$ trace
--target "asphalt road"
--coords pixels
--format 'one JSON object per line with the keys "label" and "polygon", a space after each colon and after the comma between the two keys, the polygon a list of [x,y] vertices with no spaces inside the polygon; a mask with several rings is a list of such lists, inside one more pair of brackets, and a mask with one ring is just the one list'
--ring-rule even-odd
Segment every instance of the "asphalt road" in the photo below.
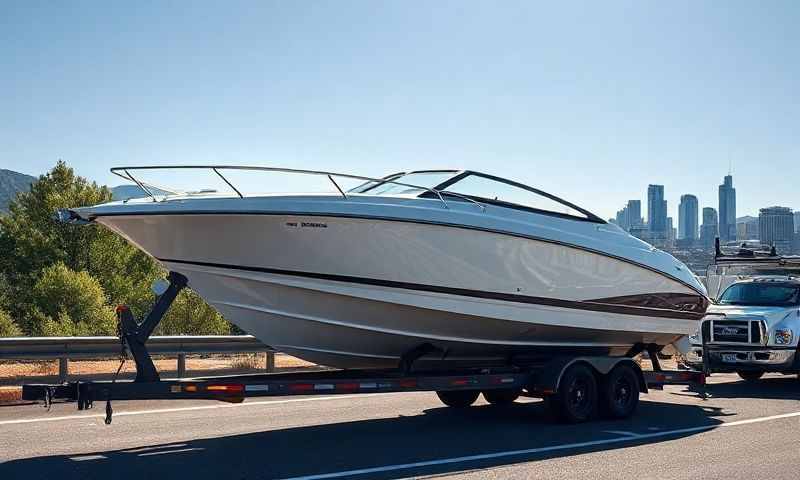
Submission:
{"label": "asphalt road", "polygon": [[481,404],[461,412],[444,407],[432,393],[265,399],[234,405],[212,402],[186,401],[116,402],[114,424],[104,426],[102,404],[87,412],[76,412],[73,405],[55,405],[49,413],[37,405],[0,407],[0,479],[173,478],[185,479],[358,478],[454,477],[459,478],[590,478],[725,479],[742,478],[797,479],[800,468],[800,381],[795,377],[770,376],[754,386],[738,381],[736,376],[715,376],[707,401],[678,386],[644,395],[638,413],[627,421],[598,421],[581,425],[559,425],[548,419],[539,400],[525,400],[507,408]]}

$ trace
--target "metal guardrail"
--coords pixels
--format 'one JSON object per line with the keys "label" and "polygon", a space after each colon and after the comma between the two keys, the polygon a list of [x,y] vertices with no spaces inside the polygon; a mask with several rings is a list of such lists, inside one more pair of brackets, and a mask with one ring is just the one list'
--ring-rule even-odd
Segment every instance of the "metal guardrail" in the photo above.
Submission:
{"label": "metal guardrail", "polygon": [[[59,379],[66,382],[68,375],[68,361],[78,359],[115,357],[120,354],[122,346],[119,337],[100,336],[96,337],[22,337],[0,338],[0,360],[59,360]],[[179,377],[185,376],[185,355],[190,354],[253,353],[267,352],[266,371],[274,371],[274,358],[275,350],[249,335],[240,336],[158,336],[150,337],[146,344],[149,352],[154,355],[177,355],[177,372]]]}

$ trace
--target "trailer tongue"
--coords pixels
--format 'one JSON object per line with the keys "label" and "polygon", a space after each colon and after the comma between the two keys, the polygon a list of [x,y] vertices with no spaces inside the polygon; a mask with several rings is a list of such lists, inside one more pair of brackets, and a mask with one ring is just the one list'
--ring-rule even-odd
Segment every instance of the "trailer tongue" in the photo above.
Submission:
{"label": "trailer tongue", "polygon": [[[186,287],[186,277],[170,271],[169,285],[145,320],[139,323],[125,306],[117,308],[121,339],[127,354],[133,357],[137,373],[134,381],[78,381],[52,385],[23,385],[23,399],[43,402],[48,405],[55,400],[75,401],[79,410],[91,408],[96,401],[106,401],[106,425],[111,423],[113,412],[111,400],[207,399],[238,403],[249,397],[352,394],[435,391],[442,402],[451,407],[466,407],[475,402],[481,393],[489,404],[508,404],[523,396],[544,398],[551,410],[561,419],[568,422],[588,421],[598,413],[611,418],[626,418],[636,410],[640,393],[647,393],[648,388],[662,388],[664,384],[705,385],[705,377],[701,371],[665,371],[660,368],[655,345],[638,345],[625,357],[587,356],[561,356],[544,359],[522,355],[514,356],[504,367],[456,369],[447,371],[416,371],[413,362],[431,346],[424,344],[406,354],[396,370],[335,370],[312,372],[206,377],[182,380],[161,380],[146,347],[146,342],[182,288]],[[644,372],[632,357],[646,351],[653,364],[653,371]]]}

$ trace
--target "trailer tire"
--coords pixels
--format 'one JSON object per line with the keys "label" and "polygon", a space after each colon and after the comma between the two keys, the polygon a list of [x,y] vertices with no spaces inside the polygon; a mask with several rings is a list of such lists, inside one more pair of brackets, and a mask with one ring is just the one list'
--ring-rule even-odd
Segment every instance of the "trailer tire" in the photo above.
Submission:
{"label": "trailer tire", "polygon": [[600,410],[605,418],[619,419],[627,418],[632,415],[638,406],[640,389],[639,380],[637,373],[631,365],[625,364],[621,364],[616,367],[603,378],[603,382],[600,394]]}
{"label": "trailer tire", "polygon": [[477,399],[480,393],[478,390],[456,390],[454,391],[437,391],[436,394],[443,403],[449,407],[458,408],[466,408],[472,405]]}
{"label": "trailer tire", "polygon": [[492,405],[506,405],[515,402],[522,392],[518,389],[493,389],[491,390],[487,390],[482,392],[485,400]]}
{"label": "trailer tire", "polygon": [[564,423],[579,423],[587,421],[594,417],[597,411],[598,401],[598,390],[596,378],[591,368],[582,364],[577,364],[570,367],[562,374],[557,392],[552,395],[545,397],[545,404],[548,410],[560,421]]}
{"label": "trailer tire", "polygon": [[756,382],[764,375],[764,371],[736,371],[737,375],[741,378],[747,382]]}

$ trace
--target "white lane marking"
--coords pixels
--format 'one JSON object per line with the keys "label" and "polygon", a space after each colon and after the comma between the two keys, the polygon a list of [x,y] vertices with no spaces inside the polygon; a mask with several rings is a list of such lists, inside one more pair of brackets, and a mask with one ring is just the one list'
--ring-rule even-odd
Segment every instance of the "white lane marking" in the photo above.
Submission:
{"label": "white lane marking", "polygon": [[172,450],[158,451],[142,453],[137,456],[141,457],[150,456],[162,455],[187,452],[204,450],[204,448],[196,447],[191,447],[193,448],[188,448]]}
{"label": "white lane marking", "polygon": [[612,434],[625,436],[632,437],[639,437],[640,435],[633,432],[627,431],[611,430],[607,430],[603,432],[606,433],[610,433]]}
{"label": "white lane marking", "polygon": [[107,459],[107,457],[103,455],[97,454],[93,455],[87,455],[70,457],[70,460],[78,462],[83,461],[92,461],[96,460]]}
{"label": "white lane marking", "polygon": [[609,439],[589,441],[543,447],[464,456],[417,462],[351,470],[306,476],[284,478],[283,480],[319,480],[410,469],[499,458],[581,448],[602,445],[637,441],[680,434],[701,432],[713,430],[718,428],[731,427],[782,419],[796,417],[800,417],[800,411],[784,414],[736,421],[714,425],[708,425],[642,434],[632,437],[620,437]]}
{"label": "white lane marking", "polygon": [[[252,406],[274,405],[292,403],[320,401],[361,397],[361,395],[339,395],[335,396],[298,398],[283,400],[248,402],[237,404],[220,404],[199,406],[130,411],[114,412],[114,417],[178,412],[216,409],[227,408],[236,408]],[[4,425],[34,423],[78,419],[99,418],[105,418],[105,414],[94,414],[90,415],[75,415],[52,417],[42,417],[26,419],[8,420],[0,421],[0,425]],[[391,395],[395,393],[388,393],[384,395]]]}

